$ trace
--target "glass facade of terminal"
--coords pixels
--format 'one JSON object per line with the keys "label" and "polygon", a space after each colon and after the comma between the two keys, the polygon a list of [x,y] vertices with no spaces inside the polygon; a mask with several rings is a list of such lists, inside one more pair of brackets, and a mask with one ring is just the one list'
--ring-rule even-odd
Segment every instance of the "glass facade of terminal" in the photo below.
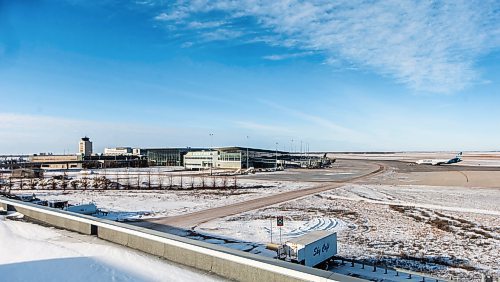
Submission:
{"label": "glass facade of terminal", "polygon": [[241,161],[242,157],[241,152],[229,152],[221,151],[218,156],[218,160],[221,161]]}
{"label": "glass facade of terminal", "polygon": [[191,149],[187,148],[163,148],[161,149],[143,149],[147,152],[146,154],[148,161],[151,165],[164,166],[183,166],[183,156]]}
{"label": "glass facade of terminal", "polygon": [[[222,163],[235,163],[237,162],[241,164],[240,168],[247,169],[247,150],[248,152],[248,167],[261,168],[274,168],[276,165],[276,160],[282,160],[289,159],[290,155],[286,152],[271,150],[267,150],[239,147],[225,147],[214,149],[218,154],[216,158],[217,162]],[[165,166],[184,166],[184,156],[187,152],[209,151],[209,149],[193,148],[160,148],[156,149],[141,149],[142,153],[147,156],[150,165]],[[207,158],[200,152],[200,154],[191,155],[187,158],[193,161]]]}
{"label": "glass facade of terminal", "polygon": [[[224,161],[241,161],[241,168],[245,168],[251,167],[258,168],[274,168],[277,164],[276,160],[281,160],[288,157],[288,153],[280,151],[272,150],[266,150],[250,148],[238,147],[227,147],[225,148],[218,148],[219,154],[219,160]],[[248,152],[248,167],[247,166],[247,150]]]}

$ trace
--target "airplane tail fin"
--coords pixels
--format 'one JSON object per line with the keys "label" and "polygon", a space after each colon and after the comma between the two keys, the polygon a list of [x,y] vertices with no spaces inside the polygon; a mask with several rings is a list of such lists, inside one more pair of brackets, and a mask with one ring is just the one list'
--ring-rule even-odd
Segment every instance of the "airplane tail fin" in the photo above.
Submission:
{"label": "airplane tail fin", "polygon": [[461,159],[462,157],[462,152],[459,152],[456,156],[456,158]]}

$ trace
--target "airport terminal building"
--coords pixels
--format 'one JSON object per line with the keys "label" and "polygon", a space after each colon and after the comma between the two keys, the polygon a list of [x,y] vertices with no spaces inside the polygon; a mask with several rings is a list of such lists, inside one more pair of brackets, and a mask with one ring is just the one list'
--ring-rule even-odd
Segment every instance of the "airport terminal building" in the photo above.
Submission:
{"label": "airport terminal building", "polygon": [[184,155],[189,152],[193,152],[207,150],[209,149],[195,148],[186,147],[184,148],[149,148],[141,149],[141,155],[146,156],[150,165],[155,166],[184,166]]}
{"label": "airport terminal building", "polygon": [[220,169],[235,169],[233,170],[252,168],[274,168],[281,166],[282,160],[290,158],[289,153],[275,150],[268,150],[251,148],[237,147],[223,147],[221,148],[209,149],[187,152],[184,156],[184,168],[192,170],[197,170],[213,168]]}

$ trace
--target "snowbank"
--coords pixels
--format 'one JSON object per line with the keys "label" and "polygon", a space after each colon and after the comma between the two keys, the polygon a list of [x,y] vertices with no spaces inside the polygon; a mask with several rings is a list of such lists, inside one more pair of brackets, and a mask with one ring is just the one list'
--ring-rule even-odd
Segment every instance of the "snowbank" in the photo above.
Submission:
{"label": "snowbank", "polygon": [[171,264],[166,261],[92,237],[23,222],[7,220],[0,218],[0,277],[5,281],[98,281],[217,281],[222,279],[187,268]]}

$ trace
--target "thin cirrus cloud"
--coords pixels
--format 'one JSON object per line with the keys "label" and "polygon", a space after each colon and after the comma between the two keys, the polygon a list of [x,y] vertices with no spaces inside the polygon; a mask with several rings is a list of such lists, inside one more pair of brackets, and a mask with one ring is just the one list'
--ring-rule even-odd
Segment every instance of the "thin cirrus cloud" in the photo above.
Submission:
{"label": "thin cirrus cloud", "polygon": [[[476,64],[481,57],[500,47],[500,5],[498,1],[382,1],[360,0],[331,1],[327,0],[305,1],[295,0],[279,1],[232,0],[192,1],[179,1],[161,6],[163,11],[156,16],[157,20],[185,31],[203,28],[204,32],[199,34],[201,40],[232,40],[239,39],[246,42],[259,41],[271,45],[293,49],[298,55],[302,52],[316,52],[325,56],[325,62],[335,62],[332,67],[338,68],[340,62],[377,73],[394,80],[416,90],[443,93],[450,93],[462,90],[470,85],[481,82],[481,73]],[[276,54],[263,57],[269,60],[279,60],[289,58],[285,55]],[[252,24],[241,25],[241,21]]]}
{"label": "thin cirrus cloud", "polygon": [[365,133],[357,131],[357,130],[345,127],[338,124],[333,121],[321,116],[314,115],[307,112],[302,111],[287,107],[268,100],[262,99],[257,100],[263,104],[270,107],[283,114],[297,118],[300,120],[306,121],[311,124],[315,125],[316,129],[316,134],[321,134],[325,136],[328,136],[331,140],[344,141],[348,140],[358,142],[361,140],[365,140],[369,137]]}
{"label": "thin cirrus cloud", "polygon": [[308,52],[302,52],[283,54],[276,54],[264,56],[263,58],[267,60],[276,61],[289,59],[294,58],[298,58],[307,56],[312,55],[315,53],[311,51],[306,51]]}

